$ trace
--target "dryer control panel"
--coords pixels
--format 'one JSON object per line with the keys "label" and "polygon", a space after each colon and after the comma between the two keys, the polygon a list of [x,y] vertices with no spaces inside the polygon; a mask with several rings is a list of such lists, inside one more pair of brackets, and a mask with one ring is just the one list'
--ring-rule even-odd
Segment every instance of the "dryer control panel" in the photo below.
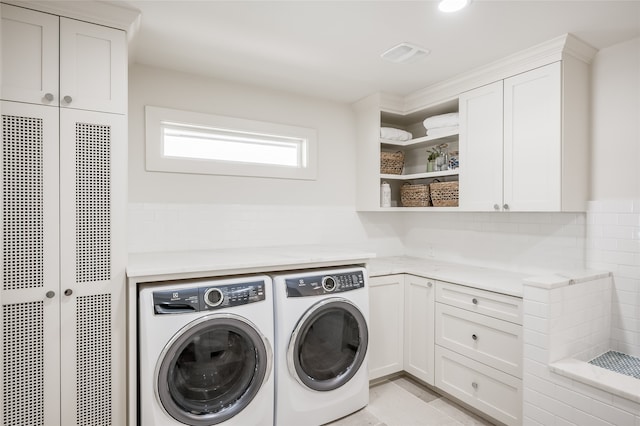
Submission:
{"label": "dryer control panel", "polygon": [[265,300],[265,285],[264,281],[251,282],[213,286],[191,287],[182,288],[178,287],[169,290],[153,291],[154,314],[173,314],[191,312],[197,312],[221,309],[258,302]]}
{"label": "dryer control panel", "polygon": [[297,278],[286,279],[287,297],[302,297],[322,295],[337,293],[359,289],[365,287],[365,279],[362,271],[356,271],[347,273],[339,273],[328,275],[308,276]]}

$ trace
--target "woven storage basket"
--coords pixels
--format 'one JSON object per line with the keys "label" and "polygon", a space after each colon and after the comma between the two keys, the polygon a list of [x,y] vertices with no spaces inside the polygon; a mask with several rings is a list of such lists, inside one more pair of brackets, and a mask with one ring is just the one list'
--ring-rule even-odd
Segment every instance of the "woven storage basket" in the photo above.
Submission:
{"label": "woven storage basket", "polygon": [[404,164],[404,153],[400,151],[396,152],[391,152],[381,151],[380,172],[382,174],[394,174],[398,175],[402,173],[403,168]]}
{"label": "woven storage basket", "polygon": [[429,185],[425,184],[412,184],[406,183],[401,186],[401,203],[403,207],[426,207],[431,206]]}
{"label": "woven storage basket", "polygon": [[455,181],[456,182],[435,182],[430,184],[430,188],[431,200],[434,207],[454,207],[458,206],[459,194],[459,182]]}

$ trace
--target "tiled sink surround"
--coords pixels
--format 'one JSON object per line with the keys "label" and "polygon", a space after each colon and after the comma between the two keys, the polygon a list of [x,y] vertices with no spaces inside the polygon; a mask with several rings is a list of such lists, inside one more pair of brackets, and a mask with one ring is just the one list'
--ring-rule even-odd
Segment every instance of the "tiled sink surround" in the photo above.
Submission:
{"label": "tiled sink surround", "polygon": [[613,282],[608,272],[574,276],[557,276],[527,279],[524,286],[524,316],[523,320],[524,340],[524,363],[523,374],[524,398],[523,416],[525,425],[640,425],[640,381],[593,366],[585,362],[609,349]]}
{"label": "tiled sink surround", "polygon": [[612,200],[610,201],[594,201],[589,203],[589,211],[587,215],[587,248],[586,263],[588,268],[611,271],[614,277],[612,307],[611,349],[640,358],[640,200]]}

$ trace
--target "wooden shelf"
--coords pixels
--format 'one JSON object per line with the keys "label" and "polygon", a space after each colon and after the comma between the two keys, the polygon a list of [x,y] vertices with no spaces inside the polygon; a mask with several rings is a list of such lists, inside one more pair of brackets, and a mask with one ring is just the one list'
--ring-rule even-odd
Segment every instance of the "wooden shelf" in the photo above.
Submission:
{"label": "wooden shelf", "polygon": [[422,173],[408,174],[403,175],[387,174],[380,174],[380,179],[393,180],[410,180],[423,179],[443,177],[450,176],[455,176],[459,175],[459,169],[448,170],[435,172]]}

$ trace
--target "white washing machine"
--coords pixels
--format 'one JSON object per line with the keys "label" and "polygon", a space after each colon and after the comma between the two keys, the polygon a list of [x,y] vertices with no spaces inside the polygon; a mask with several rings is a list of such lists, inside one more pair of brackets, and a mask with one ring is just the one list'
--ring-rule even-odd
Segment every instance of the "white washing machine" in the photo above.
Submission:
{"label": "white washing machine", "polygon": [[320,425],[350,414],[368,405],[369,393],[367,363],[368,329],[368,287],[366,270],[360,266],[327,270],[314,270],[273,276],[276,338],[275,346],[276,394],[275,425],[282,426]]}
{"label": "white washing machine", "polygon": [[199,279],[147,285],[139,290],[138,337],[139,363],[138,367],[139,425],[144,426],[164,426],[187,425],[197,426],[222,425],[226,426],[273,425],[274,409],[274,383],[273,354],[274,330],[272,281],[268,275],[227,279]]}

